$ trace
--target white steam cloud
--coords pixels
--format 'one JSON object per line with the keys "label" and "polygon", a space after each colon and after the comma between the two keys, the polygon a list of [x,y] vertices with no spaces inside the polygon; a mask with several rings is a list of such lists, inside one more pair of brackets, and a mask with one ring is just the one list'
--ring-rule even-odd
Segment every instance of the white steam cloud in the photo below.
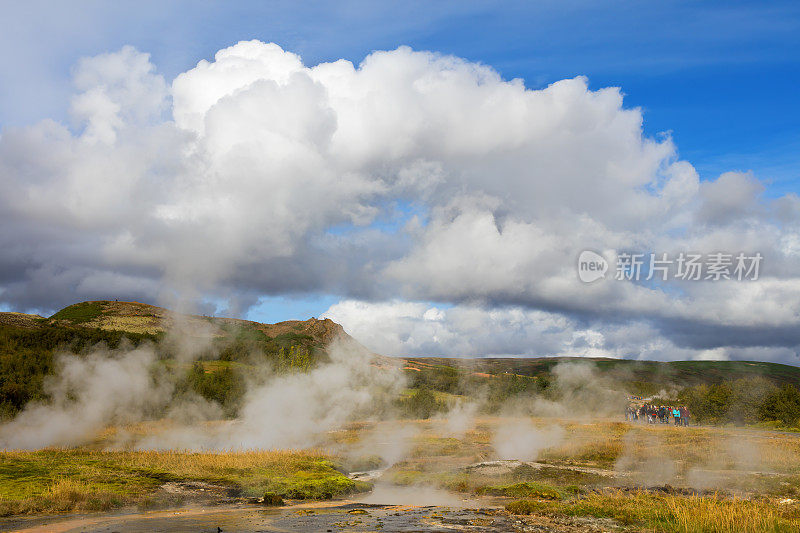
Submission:
{"label": "white steam cloud", "polygon": [[52,398],[51,402],[31,402],[12,421],[0,426],[0,449],[32,449],[50,446],[68,446],[88,441],[108,425],[136,422],[148,415],[152,416],[171,399],[172,388],[167,382],[156,380],[150,371],[156,356],[150,347],[110,351],[98,350],[84,357],[62,354],[56,360],[58,370],[55,376],[47,377],[43,391]]}
{"label": "white steam cloud", "polygon": [[493,439],[493,446],[499,459],[509,460],[532,461],[536,460],[542,450],[557,446],[563,442],[565,435],[564,429],[558,425],[554,425],[543,428],[538,427],[528,419],[520,418],[506,421],[498,427]]}

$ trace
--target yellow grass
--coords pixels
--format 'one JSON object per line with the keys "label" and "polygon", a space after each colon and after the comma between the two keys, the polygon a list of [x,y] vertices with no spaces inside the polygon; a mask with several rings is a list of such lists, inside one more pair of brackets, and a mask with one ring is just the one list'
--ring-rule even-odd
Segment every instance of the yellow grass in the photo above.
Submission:
{"label": "yellow grass", "polygon": [[652,531],[691,533],[747,533],[788,532],[800,530],[800,519],[796,505],[782,505],[774,501],[756,500],[727,499],[715,496],[705,497],[692,496],[660,495],[644,492],[629,494],[616,491],[606,491],[567,501],[518,500],[507,505],[510,512],[520,514],[541,514],[555,516],[586,516],[612,519],[623,525],[634,526]]}
{"label": "yellow grass", "polygon": [[727,500],[716,498],[686,497],[664,497],[662,509],[659,513],[672,530],[685,532],[756,533],[775,531],[799,531],[800,527],[796,506],[779,505],[772,501],[761,500],[749,501],[735,499]]}

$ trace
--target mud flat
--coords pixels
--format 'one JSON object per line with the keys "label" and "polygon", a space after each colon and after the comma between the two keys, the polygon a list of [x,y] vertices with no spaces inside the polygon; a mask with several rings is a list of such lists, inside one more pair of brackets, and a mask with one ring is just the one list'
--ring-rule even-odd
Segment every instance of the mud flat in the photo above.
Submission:
{"label": "mud flat", "polygon": [[269,532],[366,532],[371,531],[394,532],[497,532],[528,531],[565,533],[613,531],[619,528],[610,521],[578,518],[517,517],[496,506],[469,508],[446,506],[423,506],[372,504],[352,501],[336,501],[318,504],[289,506],[274,508],[261,508],[250,505],[224,505],[216,507],[188,507],[180,509],[83,516],[26,518],[0,521],[0,528],[4,531],[49,533],[105,532],[132,533],[160,531],[201,532],[240,532],[244,533]]}

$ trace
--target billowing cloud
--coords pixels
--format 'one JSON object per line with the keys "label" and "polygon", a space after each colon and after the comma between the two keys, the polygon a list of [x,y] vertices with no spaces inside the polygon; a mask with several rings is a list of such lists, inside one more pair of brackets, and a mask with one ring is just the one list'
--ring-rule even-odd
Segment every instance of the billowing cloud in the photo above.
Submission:
{"label": "billowing cloud", "polygon": [[[702,182],[690,162],[680,160],[671,139],[644,136],[641,110],[626,108],[619,88],[590,90],[584,77],[559,81],[543,89],[529,90],[521,80],[504,80],[492,68],[453,57],[407,49],[373,52],[358,65],[342,60],[310,66],[275,44],[240,42],[168,82],[156,72],[147,55],[130,48],[81,61],[75,68],[71,126],[47,121],[23,128],[6,129],[0,138],[0,248],[0,301],[19,309],[55,307],[81,299],[108,297],[189,301],[228,300],[230,309],[244,310],[264,294],[326,292],[343,296],[334,316],[357,304],[390,311],[394,331],[375,323],[356,336],[368,340],[381,333],[386,351],[487,354],[588,353],[587,345],[605,353],[670,358],[721,349],[726,356],[743,357],[771,349],[771,358],[789,358],[798,345],[800,214],[796,195],[771,200],[756,176],[733,172]],[[574,263],[583,249],[612,251],[762,253],[763,265],[759,281],[639,283],[603,281],[587,286],[578,280]],[[417,317],[421,300],[446,302],[447,328]],[[659,340],[658,350],[609,340],[643,331]],[[519,329],[510,326],[519,312],[535,324]],[[466,326],[476,321],[489,327],[485,336]],[[415,319],[400,321],[404,305]]]}

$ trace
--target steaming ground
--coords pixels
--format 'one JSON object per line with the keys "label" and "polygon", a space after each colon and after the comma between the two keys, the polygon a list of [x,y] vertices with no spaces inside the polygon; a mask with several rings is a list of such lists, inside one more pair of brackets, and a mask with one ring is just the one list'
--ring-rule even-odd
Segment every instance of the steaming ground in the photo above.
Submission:
{"label": "steaming ground", "polygon": [[[112,449],[219,451],[286,448],[310,448],[324,444],[324,434],[356,420],[396,420],[400,415],[394,403],[408,385],[399,364],[375,356],[351,339],[338,338],[327,347],[330,361],[304,372],[274,374],[269,366],[254,369],[238,417],[222,421],[222,406],[196,395],[176,396],[167,365],[158,365],[154,346],[147,345],[109,350],[97,347],[87,355],[61,354],[56,358],[56,374],[47,377],[43,389],[50,400],[30,402],[14,419],[0,427],[0,447],[7,449],[39,449],[54,446],[78,446],[94,441],[108,426],[123,427],[143,421],[163,420],[160,432],[142,435],[123,431],[116,432],[117,440],[107,444]],[[559,401],[539,399],[530,404],[511,399],[499,410],[506,415],[537,414],[563,416],[568,413],[586,416],[598,405],[604,406],[593,415],[621,412],[625,396],[599,377],[589,365],[565,363],[553,370],[562,395]],[[542,430],[526,421],[496,428],[493,447],[500,458],[535,459],[541,449],[558,444],[563,438],[563,429],[556,424]],[[437,415],[441,431],[454,437],[463,436],[473,425],[483,399],[481,390],[472,398],[459,398]],[[396,424],[388,435],[370,437],[379,440],[357,444],[372,450],[390,465],[401,459],[414,430]],[[208,351],[214,332],[211,328],[199,336],[196,327],[189,336],[172,330],[167,339],[175,345],[181,362],[190,362]]]}
{"label": "steaming ground", "polygon": [[[237,418],[224,419],[222,406],[197,396],[176,395],[169,365],[159,364],[154,346],[97,348],[85,355],[60,354],[56,373],[44,384],[51,401],[33,402],[0,428],[4,468],[0,468],[0,514],[21,514],[55,510],[95,510],[129,505],[184,506],[224,506],[233,529],[270,530],[263,517],[252,515],[253,506],[263,506],[270,496],[292,504],[304,499],[345,498],[343,505],[374,505],[366,508],[344,507],[293,523],[288,511],[277,511],[268,519],[310,531],[347,526],[354,531],[383,524],[383,531],[434,530],[446,522],[457,530],[500,531],[525,530],[538,520],[542,531],[606,531],[625,524],[650,525],[642,509],[675,509],[705,501],[713,512],[723,513],[730,502],[760,502],[745,521],[760,516],[797,525],[800,508],[800,440],[796,435],[766,431],[625,423],[621,421],[625,397],[619,385],[597,373],[591,365],[564,363],[553,370],[555,396],[511,399],[486,415],[489,391],[476,390],[468,397],[452,397],[428,420],[402,418],[397,401],[409,392],[403,368],[341,338],[328,347],[329,360],[307,371],[276,373],[269,368],[254,368]],[[209,351],[208,338],[176,338],[184,364]],[[32,523],[18,520],[0,524],[5,529]],[[120,532],[134,525],[114,524]],[[419,506],[432,506],[430,512],[417,511]],[[752,532],[765,524],[753,521]],[[21,478],[19,472],[39,472]]]}
{"label": "steaming ground", "polygon": [[[285,498],[287,506],[265,511],[258,488],[269,478],[289,479],[292,457],[305,452],[289,451],[276,464],[277,471],[261,469],[270,459],[247,460],[249,452],[216,450],[206,453],[106,451],[96,457],[91,450],[109,450],[120,444],[120,433],[126,433],[131,441],[164,440],[176,430],[162,421],[147,421],[120,428],[109,428],[88,445],[74,449],[4,453],[4,465],[18,469],[45,461],[53,477],[65,472],[80,480],[84,462],[110,465],[96,479],[110,474],[130,481],[151,468],[159,480],[147,499],[186,510],[169,515],[129,514],[110,523],[107,515],[74,525],[76,531],[103,531],[110,527],[119,532],[150,530],[214,530],[218,525],[229,531],[375,531],[442,531],[516,531],[592,531],[614,531],[624,526],[633,531],[648,524],[635,513],[712,502],[708,507],[724,512],[729,502],[764,515],[797,513],[800,481],[800,445],[797,436],[767,431],[634,425],[603,417],[575,419],[545,417],[476,415],[460,436],[454,436],[444,418],[421,420],[363,420],[347,422],[336,429],[321,428],[308,438],[322,455],[333,458],[350,478],[369,480],[372,486],[360,488],[363,492],[335,494],[333,507],[308,509],[307,501]],[[532,502],[540,512],[520,516],[509,511],[517,501]],[[19,518],[0,521],[0,529],[22,528],[42,523]],[[209,467],[176,468],[176,461],[204,461]],[[302,466],[304,479],[314,478],[314,466]],[[58,489],[45,489],[42,498],[53,498]],[[229,491],[237,482],[245,491]],[[207,434],[220,423],[207,423]],[[613,512],[623,519],[602,518]],[[624,512],[617,508],[624,503],[632,508]],[[760,531],[769,529],[745,528],[739,531]]]}

